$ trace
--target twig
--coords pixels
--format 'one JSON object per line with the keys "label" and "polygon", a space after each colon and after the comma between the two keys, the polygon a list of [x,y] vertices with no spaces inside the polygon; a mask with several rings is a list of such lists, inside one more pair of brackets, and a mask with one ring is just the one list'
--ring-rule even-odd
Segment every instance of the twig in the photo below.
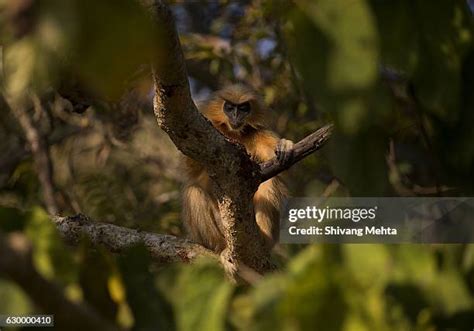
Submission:
{"label": "twig", "polygon": [[[10,108],[17,119],[25,134],[25,136],[30,146],[34,159],[36,169],[41,186],[43,198],[45,204],[48,212],[52,215],[58,214],[58,207],[54,192],[54,188],[52,172],[52,163],[50,157],[48,145],[46,140],[40,133],[33,123],[27,110],[24,106],[20,105],[15,106],[10,104]],[[39,100],[34,100],[35,107],[41,107]]]}
{"label": "twig", "polygon": [[[27,146],[19,145],[15,145],[5,150],[0,151],[0,154],[6,156],[0,160],[0,188],[7,184],[6,183],[11,174],[17,167],[20,163],[28,158],[32,155],[31,151],[31,147]],[[54,136],[47,139],[47,145],[50,146],[63,142],[66,139],[70,137],[79,133],[84,133],[88,131],[88,128],[71,128],[59,134]]]}
{"label": "twig", "polygon": [[339,187],[340,186],[340,182],[335,178],[331,180],[331,181],[326,187],[322,194],[321,195],[322,197],[327,198],[333,195]]}
{"label": "twig", "polygon": [[431,166],[430,171],[433,178],[438,196],[442,196],[443,189],[441,187],[439,175],[439,161],[436,157],[435,151],[424,122],[423,113],[423,107],[416,92],[415,86],[412,80],[402,73],[397,71],[393,68],[382,66],[379,71],[382,78],[389,86],[392,94],[397,100],[402,102],[410,113],[414,116],[415,123],[429,156]]}

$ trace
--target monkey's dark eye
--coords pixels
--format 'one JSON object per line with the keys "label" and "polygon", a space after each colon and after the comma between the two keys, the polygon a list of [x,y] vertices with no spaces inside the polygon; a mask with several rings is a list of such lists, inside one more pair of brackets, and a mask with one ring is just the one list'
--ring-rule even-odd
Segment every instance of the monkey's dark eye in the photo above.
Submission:
{"label": "monkey's dark eye", "polygon": [[238,105],[238,110],[244,112],[250,112],[250,104],[249,102],[245,102],[243,103]]}
{"label": "monkey's dark eye", "polygon": [[227,111],[232,111],[232,110],[235,106],[231,103],[226,101],[224,103],[224,110]]}

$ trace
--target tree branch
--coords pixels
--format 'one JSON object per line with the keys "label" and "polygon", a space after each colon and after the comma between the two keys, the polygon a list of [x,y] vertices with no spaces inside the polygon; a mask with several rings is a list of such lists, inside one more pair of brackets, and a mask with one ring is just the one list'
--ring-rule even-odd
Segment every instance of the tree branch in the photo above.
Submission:
{"label": "tree branch", "polygon": [[110,251],[118,253],[126,249],[137,245],[142,244],[147,248],[154,261],[162,263],[173,262],[188,262],[200,256],[205,256],[216,257],[215,254],[203,247],[188,240],[169,235],[155,234],[122,227],[110,224],[91,221],[87,216],[80,214],[75,216],[61,217],[54,217],[54,221],[59,232],[66,241],[72,244],[77,244],[81,239],[86,238],[95,246],[103,246]]}
{"label": "tree branch", "polygon": [[[211,251],[200,245],[187,240],[170,235],[157,234],[135,230],[110,224],[93,221],[88,217],[81,214],[73,216],[63,217],[56,216],[53,219],[60,234],[67,243],[77,245],[81,239],[87,239],[93,246],[102,246],[112,252],[119,253],[128,248],[138,245],[144,245],[155,262],[160,263],[181,262],[188,263],[199,257],[210,257],[217,260],[218,256]],[[240,278],[251,285],[260,279],[260,274],[253,269],[244,264],[240,264],[237,273]]]}
{"label": "tree branch", "polygon": [[[188,77],[183,54],[175,27],[174,19],[170,10],[161,0],[142,0],[148,7],[156,24],[158,44],[160,49],[153,62],[153,75],[155,86],[154,110],[159,125],[170,137],[178,149],[186,155],[204,164],[211,172],[211,176],[219,177],[228,176],[229,171],[237,172],[241,169],[239,165],[243,162],[256,169],[244,149],[237,147],[216,130],[212,126],[197,109],[191,97],[189,88]],[[216,167],[216,164],[227,164],[231,167]]]}
{"label": "tree branch", "polygon": [[260,165],[261,176],[262,182],[267,180],[290,168],[294,164],[309,155],[323,147],[332,134],[333,128],[333,124],[329,124],[309,135],[294,145],[293,150],[293,157],[287,162],[283,164],[279,163],[277,159],[275,158]]}

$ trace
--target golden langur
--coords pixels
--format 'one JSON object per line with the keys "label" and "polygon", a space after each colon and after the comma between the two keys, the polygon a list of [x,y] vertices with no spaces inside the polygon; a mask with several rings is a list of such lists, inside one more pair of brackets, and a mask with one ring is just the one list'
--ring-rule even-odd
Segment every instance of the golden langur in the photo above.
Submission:
{"label": "golden langur", "polygon": [[[204,103],[199,108],[203,115],[225,136],[242,144],[250,156],[259,162],[270,160],[276,156],[281,162],[291,157],[293,144],[291,141],[278,138],[272,131],[268,130],[268,121],[269,117],[257,95],[248,87],[241,85],[232,85],[215,93]],[[213,195],[209,176],[205,169],[197,162],[189,158],[185,158],[185,167],[187,178],[183,194],[183,217],[185,228],[190,239],[216,252],[220,252],[225,249],[225,241],[217,204],[217,199]],[[260,185],[253,198],[254,211],[257,223],[269,249],[273,247],[278,236],[279,228],[279,216],[280,208],[287,195],[287,190],[280,178],[274,177]]]}

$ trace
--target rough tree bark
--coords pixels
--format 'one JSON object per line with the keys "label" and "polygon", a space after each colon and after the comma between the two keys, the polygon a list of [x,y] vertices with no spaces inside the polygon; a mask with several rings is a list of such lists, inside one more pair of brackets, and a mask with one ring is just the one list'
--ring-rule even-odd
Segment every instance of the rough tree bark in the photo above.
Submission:
{"label": "rough tree bark", "polygon": [[78,215],[66,217],[54,217],[53,219],[60,234],[67,242],[74,245],[79,243],[80,239],[87,238],[93,246],[102,246],[113,252],[119,253],[128,248],[138,245],[144,245],[150,253],[153,260],[159,263],[180,262],[189,262],[198,257],[206,256],[211,257],[217,257],[214,253],[200,245],[185,239],[175,237],[171,235],[157,234],[130,229],[110,224],[93,221],[88,217],[79,213]]}

